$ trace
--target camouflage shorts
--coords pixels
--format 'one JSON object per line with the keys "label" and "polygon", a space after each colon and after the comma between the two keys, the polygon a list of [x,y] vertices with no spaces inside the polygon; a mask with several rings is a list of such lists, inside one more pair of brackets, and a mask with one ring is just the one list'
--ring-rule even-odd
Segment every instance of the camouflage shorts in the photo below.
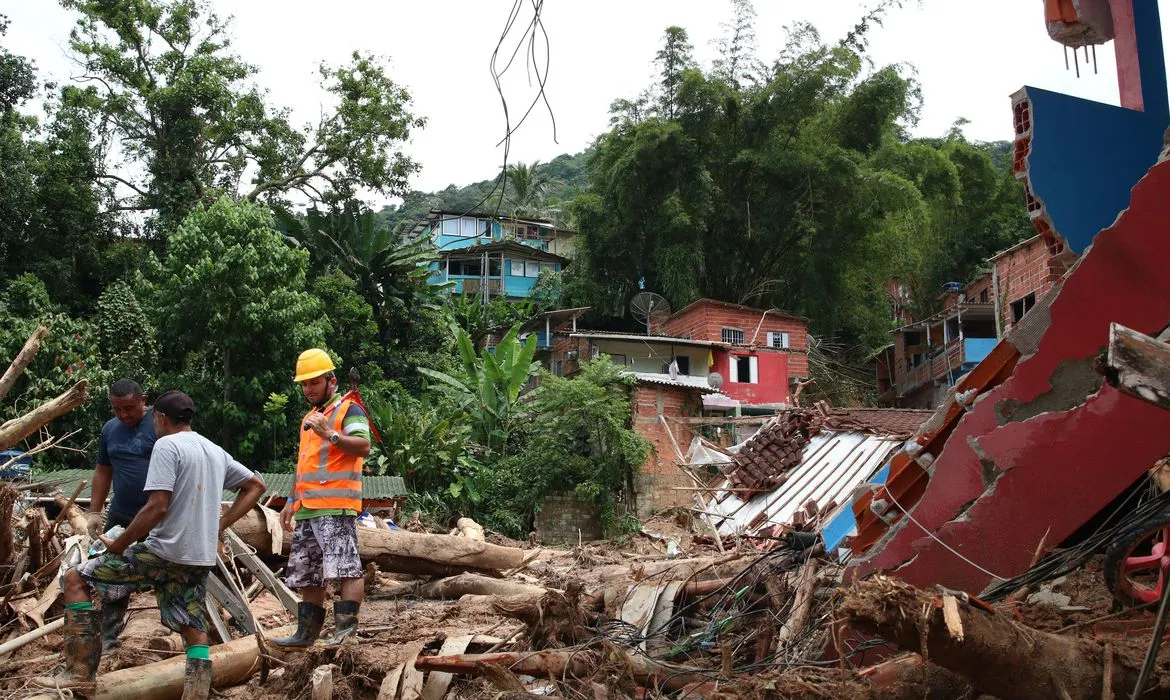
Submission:
{"label": "camouflage shorts", "polygon": [[102,603],[125,599],[135,592],[153,588],[163,624],[177,633],[184,627],[191,627],[206,633],[210,628],[206,605],[206,584],[209,568],[183,565],[165,560],[149,551],[144,544],[138,543],[130,546],[120,555],[109,553],[86,562],[78,567],[78,573],[94,590]]}
{"label": "camouflage shorts", "polygon": [[356,517],[351,516],[329,515],[296,521],[288,564],[286,582],[289,588],[320,587],[328,580],[360,578],[363,574],[357,544]]}

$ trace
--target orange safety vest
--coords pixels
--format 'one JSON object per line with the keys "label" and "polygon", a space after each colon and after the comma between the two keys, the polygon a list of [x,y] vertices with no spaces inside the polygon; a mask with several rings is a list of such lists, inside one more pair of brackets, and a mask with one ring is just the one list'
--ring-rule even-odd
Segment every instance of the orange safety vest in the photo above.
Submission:
{"label": "orange safety vest", "polygon": [[[341,509],[362,512],[362,484],[361,480],[363,457],[348,455],[312,430],[302,430],[293,496],[295,500],[294,511],[302,507],[313,509]],[[344,400],[335,406],[332,422],[334,431],[341,433],[344,418],[352,402]]]}

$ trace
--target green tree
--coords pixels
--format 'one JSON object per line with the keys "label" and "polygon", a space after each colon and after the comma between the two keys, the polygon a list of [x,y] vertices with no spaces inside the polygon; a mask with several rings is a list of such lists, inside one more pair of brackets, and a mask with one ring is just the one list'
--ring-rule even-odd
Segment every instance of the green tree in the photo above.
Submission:
{"label": "green tree", "polygon": [[384,375],[381,363],[383,353],[379,345],[379,333],[373,310],[368,303],[358,292],[356,282],[338,269],[314,278],[310,289],[321,303],[328,317],[329,327],[328,338],[329,346],[339,355],[344,366],[359,368],[363,383],[377,383]]}
{"label": "green tree", "polygon": [[228,24],[211,11],[207,0],[61,0],[61,5],[80,14],[68,43],[83,71],[79,79],[89,86],[82,91],[90,109],[101,115],[105,142],[119,142],[121,153],[143,170],[140,177],[133,168],[116,172],[109,162],[96,170],[95,178],[109,185],[116,208],[156,212],[158,230],[169,231],[198,203],[209,204],[221,194],[276,198],[295,190],[317,199],[326,187],[345,199],[364,187],[386,195],[402,194],[416,165],[398,149],[423,122],[409,112],[410,95],[389,78],[381,61],[355,52],[350,63],[339,67],[321,66],[322,88],[336,104],[313,127],[294,128],[287,111],[267,105],[264,91],[250,83],[257,70],[232,53]]}
{"label": "green tree", "polygon": [[665,119],[674,119],[678,108],[679,92],[683,83],[685,73],[694,69],[693,47],[690,43],[686,30],[676,25],[666,28],[664,44],[654,58],[659,70],[660,110]]}
{"label": "green tree", "polygon": [[[318,300],[305,290],[308,253],[289,247],[275,229],[271,213],[260,205],[223,198],[208,208],[192,212],[170,239],[166,260],[148,265],[141,283],[149,314],[159,331],[162,380],[166,388],[179,387],[191,395],[198,409],[200,429],[242,460],[252,464],[290,454],[303,402],[298,399],[285,413],[266,417],[263,407],[272,393],[292,393],[291,375],[297,354],[305,348],[324,346],[328,325],[326,311]],[[289,443],[273,445],[273,434]]]}
{"label": "green tree", "polygon": [[158,345],[156,332],[129,284],[120,280],[107,287],[98,300],[96,321],[103,364],[112,376],[119,378],[132,378],[149,390],[157,389],[155,378],[157,373]]}
{"label": "green tree", "polygon": [[410,319],[417,318],[424,308],[438,308],[440,288],[427,282],[431,273],[428,267],[438,261],[438,254],[428,240],[407,241],[403,235],[379,224],[378,217],[353,199],[324,211],[311,207],[304,216],[297,216],[281,208],[276,209],[280,225],[296,243],[308,249],[311,253],[314,273],[323,275],[337,269],[355,282],[357,291],[372,308],[380,342],[387,350],[404,344]]}
{"label": "green tree", "polygon": [[537,216],[547,200],[548,195],[554,183],[538,159],[528,164],[521,162],[508,165],[506,171],[507,199],[512,214],[516,216]]}
{"label": "green tree", "polygon": [[715,44],[720,57],[712,64],[712,71],[714,75],[735,89],[740,89],[745,82],[755,84],[764,81],[766,70],[756,53],[756,43],[755,24],[756,12],[750,0],[731,0],[733,15],[731,22],[723,24],[724,35]]}
{"label": "green tree", "polygon": [[520,393],[540,368],[540,363],[533,360],[536,348],[536,336],[530,336],[525,343],[518,340],[519,326],[511,328],[494,348],[485,348],[477,355],[471,339],[466,331],[460,330],[457,336],[457,347],[462,364],[462,377],[421,367],[420,372],[434,381],[434,388],[448,397],[467,415],[472,427],[472,440],[482,447],[485,458],[496,458],[507,455],[510,436],[518,424],[518,404]]}
{"label": "green tree", "polygon": [[525,533],[545,496],[554,491],[574,490],[598,504],[607,527],[615,522],[614,504],[633,482],[633,477],[649,453],[649,442],[630,427],[632,377],[626,375],[606,357],[583,363],[581,373],[571,380],[542,373],[540,384],[523,407],[525,418],[519,447],[515,454],[483,473],[485,521],[516,536]]}

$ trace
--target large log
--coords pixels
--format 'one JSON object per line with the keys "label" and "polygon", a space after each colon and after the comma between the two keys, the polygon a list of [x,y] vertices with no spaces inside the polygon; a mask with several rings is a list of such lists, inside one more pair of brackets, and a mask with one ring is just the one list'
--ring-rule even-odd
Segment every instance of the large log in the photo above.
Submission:
{"label": "large log", "polygon": [[[385,530],[358,527],[359,552],[364,563],[375,562],[382,571],[452,576],[469,571],[480,573],[512,569],[523,565],[525,551],[518,548],[505,547],[457,536],[412,533],[402,530]],[[242,540],[259,551],[271,551],[271,537],[260,514],[254,511],[239,520],[232,528]],[[288,552],[291,538],[285,538],[284,553]]]}
{"label": "large log", "polygon": [[542,587],[498,579],[475,574],[467,573],[441,579],[424,585],[419,588],[419,595],[427,599],[450,600],[457,599],[467,594],[512,596],[517,595],[541,596],[548,590]]}
{"label": "large log", "polygon": [[[839,610],[852,626],[928,656],[930,662],[967,678],[978,692],[1006,700],[1026,700],[1049,697],[1071,700],[1101,700],[1106,661],[1101,647],[1073,637],[1062,636],[1024,627],[1008,617],[963,604],[957,609],[961,635],[945,622],[942,603],[934,596],[882,575],[849,588]],[[1108,652],[1112,658],[1111,691],[1115,697],[1128,697],[1138,679],[1138,671],[1125,657]],[[1170,690],[1157,686],[1142,696],[1144,700],[1170,699]]]}
{"label": "large log", "polygon": [[[95,700],[173,700],[182,696],[185,674],[185,657],[179,656],[166,660],[111,672],[98,677]],[[244,681],[260,669],[257,643],[255,637],[248,636],[223,644],[212,646],[210,652],[212,667],[212,688],[227,687]],[[293,633],[296,628],[292,625],[268,631],[268,636],[279,637]]]}
{"label": "large log", "polygon": [[[420,656],[415,662],[415,668],[421,671],[440,672],[467,675],[482,675],[481,665],[505,665],[512,673],[559,680],[567,677],[590,678],[604,662],[613,663],[614,659],[603,659],[594,652],[578,650],[564,651],[508,652],[489,654],[469,654],[445,656]],[[680,690],[686,685],[704,680],[704,672],[655,661],[641,655],[628,654],[620,661],[644,687]]]}
{"label": "large log", "polygon": [[48,329],[40,325],[30,336],[16,357],[0,378],[0,400],[4,399],[14,385],[17,379],[25,370],[39,350],[42,341],[48,334]]}
{"label": "large log", "polygon": [[0,450],[5,450],[36,431],[43,426],[88,401],[89,392],[87,380],[81,380],[67,391],[27,413],[0,426]]}

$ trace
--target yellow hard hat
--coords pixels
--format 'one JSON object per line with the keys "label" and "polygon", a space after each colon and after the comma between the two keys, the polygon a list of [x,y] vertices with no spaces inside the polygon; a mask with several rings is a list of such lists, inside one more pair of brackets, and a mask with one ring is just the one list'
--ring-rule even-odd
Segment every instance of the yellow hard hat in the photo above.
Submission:
{"label": "yellow hard hat", "polygon": [[296,375],[292,381],[299,383],[318,377],[336,369],[332,361],[324,350],[314,348],[304,351],[299,355],[296,366]]}

